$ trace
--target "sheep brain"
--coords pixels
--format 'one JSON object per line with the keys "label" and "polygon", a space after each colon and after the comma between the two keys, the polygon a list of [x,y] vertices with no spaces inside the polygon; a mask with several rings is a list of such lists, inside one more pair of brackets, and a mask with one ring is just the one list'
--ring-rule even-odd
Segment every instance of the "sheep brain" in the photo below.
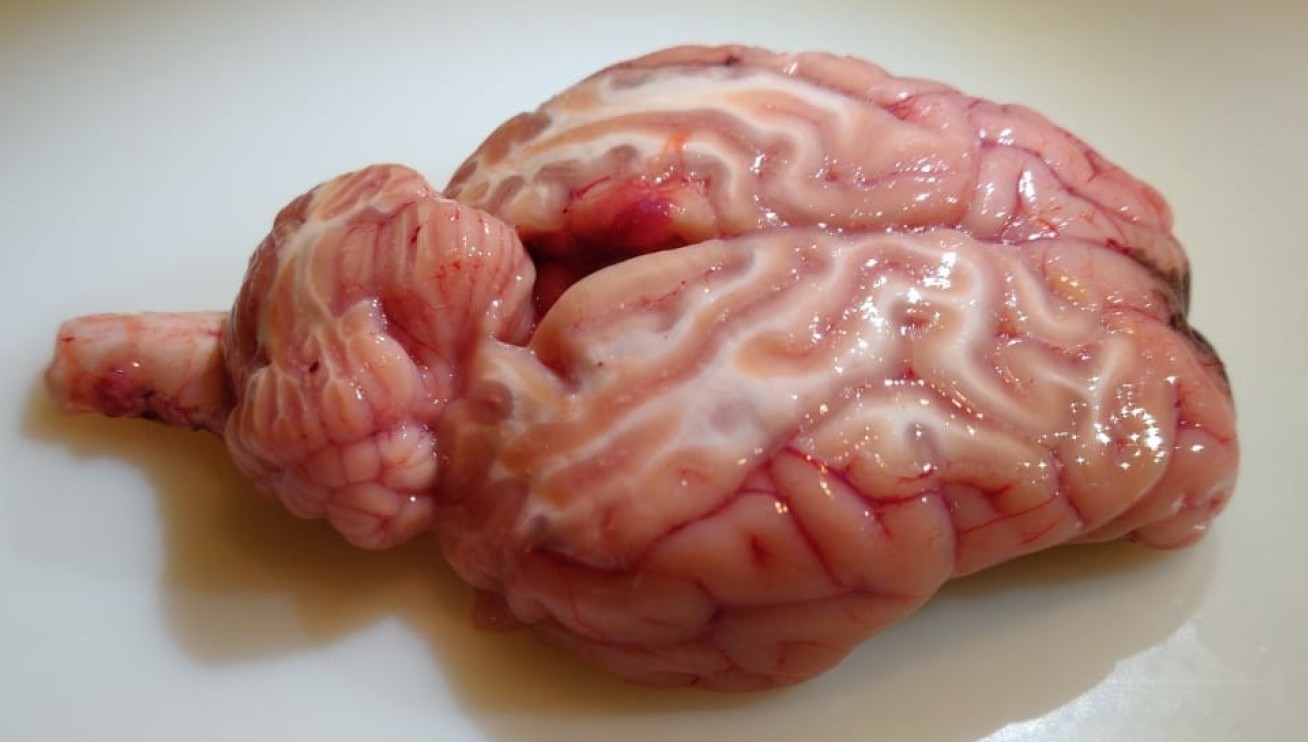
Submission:
{"label": "sheep brain", "polygon": [[61,410],[146,417],[221,434],[239,469],[298,516],[327,518],[352,544],[382,549],[431,531],[454,569],[483,595],[486,607],[622,677],[645,683],[745,690],[790,684],[818,675],[879,629],[915,610],[951,578],[1059,544],[1129,538],[1159,549],[1198,539],[1232,493],[1239,454],[1229,385],[1217,354],[1187,322],[1189,268],[1162,197],[1032,110],[974,99],[938,83],[894,77],[862,60],[817,53],[783,55],[746,47],[675,47],[607,68],[493,132],[440,192],[403,165],[376,165],[321,184],[283,209],[254,256],[232,311],[92,316],[62,326],[46,384]]}

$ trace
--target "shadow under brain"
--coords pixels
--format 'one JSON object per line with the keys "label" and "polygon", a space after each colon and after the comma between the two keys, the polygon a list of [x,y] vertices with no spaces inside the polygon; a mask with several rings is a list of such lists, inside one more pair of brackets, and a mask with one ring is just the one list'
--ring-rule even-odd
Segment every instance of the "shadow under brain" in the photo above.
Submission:
{"label": "shadow under brain", "polygon": [[1123,543],[1063,548],[1019,560],[949,584],[917,614],[879,634],[824,676],[795,688],[769,693],[726,695],[694,690],[650,690],[615,681],[540,643],[526,632],[493,633],[476,630],[470,620],[473,597],[441,559],[433,541],[424,539],[395,550],[374,553],[351,547],[322,523],[300,521],[254,491],[229,461],[220,440],[206,434],[180,432],[145,422],[56,415],[38,385],[33,391],[24,426],[30,436],[62,444],[81,457],[116,457],[142,469],[156,490],[166,552],[161,594],[168,625],[182,650],[206,663],[234,663],[315,650],[387,619],[400,619],[428,644],[451,692],[490,738],[508,740],[642,738],[733,736],[748,728],[750,739],[848,739],[854,729],[888,739],[967,740],[986,735],[1009,723],[1042,715],[1080,696],[1111,673],[1116,663],[1166,639],[1193,613],[1211,576],[1218,544],[1211,537],[1188,551],[1164,555]]}
{"label": "shadow under brain", "polygon": [[165,553],[160,593],[169,626],[181,648],[202,661],[224,663],[269,657],[323,645],[384,618],[418,616],[421,621],[465,622],[471,598],[440,559],[434,543],[422,542],[380,553],[353,548],[322,523],[301,520],[284,511],[278,503],[257,493],[232,464],[220,440],[206,433],[180,431],[140,420],[114,420],[93,416],[62,417],[51,408],[38,384],[28,405],[25,428],[28,436],[60,443],[81,458],[113,458],[131,463],[147,476],[156,494]]}

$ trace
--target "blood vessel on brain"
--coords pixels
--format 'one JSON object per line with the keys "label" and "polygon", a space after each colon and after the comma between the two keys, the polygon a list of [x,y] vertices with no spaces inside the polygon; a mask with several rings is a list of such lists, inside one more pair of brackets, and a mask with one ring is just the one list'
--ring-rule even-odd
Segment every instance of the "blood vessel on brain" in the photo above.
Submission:
{"label": "blood vessel on brain", "polygon": [[439,194],[404,166],[375,166],[325,183],[287,206],[254,256],[232,313],[97,315],[64,325],[46,382],[61,409],[144,416],[223,435],[239,468],[298,515],[327,518],[352,543],[382,549],[432,529],[454,569],[508,615],[614,673],[640,682],[745,689],[796,683],[828,668],[876,630],[914,610],[949,578],[1057,544],[1127,538],[1165,548],[1197,539],[1231,494],[1238,456],[1230,391],[1219,359],[1186,321],[1188,266],[1161,196],[1031,110],[975,100],[937,83],[893,77],[867,62],[824,54],[782,55],[745,47],[679,47],[609,67],[493,133]]}

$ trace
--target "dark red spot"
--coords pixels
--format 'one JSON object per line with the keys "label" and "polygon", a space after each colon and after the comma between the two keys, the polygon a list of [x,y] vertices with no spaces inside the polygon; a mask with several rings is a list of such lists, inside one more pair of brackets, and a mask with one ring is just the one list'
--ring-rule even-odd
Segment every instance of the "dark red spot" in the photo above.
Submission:
{"label": "dark red spot", "polygon": [[640,250],[659,249],[668,243],[671,224],[672,205],[665,199],[655,196],[645,196],[635,200],[615,215],[608,231],[615,242]]}
{"label": "dark red spot", "polygon": [[92,389],[94,397],[93,407],[106,416],[117,417],[135,414],[141,409],[139,391],[128,377],[125,369],[117,366],[111,366],[97,380]]}

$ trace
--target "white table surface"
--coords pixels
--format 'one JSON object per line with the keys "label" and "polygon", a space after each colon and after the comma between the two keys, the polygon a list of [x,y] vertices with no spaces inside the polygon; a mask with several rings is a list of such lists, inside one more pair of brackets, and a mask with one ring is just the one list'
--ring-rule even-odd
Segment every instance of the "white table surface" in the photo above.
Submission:
{"label": "white table surface", "polygon": [[[555,2],[8,0],[0,4],[0,565],[0,740],[278,740],[714,740],[1297,740],[1308,695],[1308,498],[1303,481],[1308,336],[1308,184],[1308,3],[1163,0],[935,2],[745,1]],[[1050,553],[951,585],[922,612],[878,636],[826,677],[782,693],[742,696],[633,688],[596,675],[522,635],[480,634],[468,622],[471,599],[426,543],[383,555],[353,551],[320,524],[299,522],[249,492],[212,438],[140,423],[57,417],[37,384],[59,320],[91,311],[228,307],[251,251],[284,201],[320,180],[373,161],[405,161],[439,184],[493,126],[608,62],[670,44],[694,40],[857,53],[901,73],[942,79],[976,95],[1031,104],[1168,195],[1194,265],[1194,321],[1223,353],[1235,383],[1245,459],[1237,495],[1209,538],[1191,550],[1161,555],[1124,545]]]}

